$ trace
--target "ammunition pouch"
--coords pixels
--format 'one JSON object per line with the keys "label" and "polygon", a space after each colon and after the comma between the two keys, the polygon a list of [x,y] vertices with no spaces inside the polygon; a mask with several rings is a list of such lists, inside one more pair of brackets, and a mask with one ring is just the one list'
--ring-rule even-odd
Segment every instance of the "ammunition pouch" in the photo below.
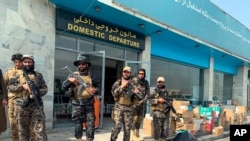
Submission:
{"label": "ammunition pouch", "polygon": [[72,100],[72,104],[79,105],[89,105],[94,103],[94,99],[92,98],[87,98],[85,99],[74,99]]}
{"label": "ammunition pouch", "polygon": [[165,104],[157,103],[159,104],[151,105],[151,110],[154,111],[161,111],[161,112],[165,110],[166,108],[166,104]]}
{"label": "ammunition pouch", "polygon": [[120,96],[118,101],[116,101],[120,104],[125,105],[132,105],[133,104],[130,98],[122,96]]}
{"label": "ammunition pouch", "polygon": [[115,122],[117,119],[118,121],[118,110],[117,109],[113,109],[111,115],[111,119]]}
{"label": "ammunition pouch", "polygon": [[114,101],[117,102],[118,102],[119,98],[119,96],[114,96]]}
{"label": "ammunition pouch", "polygon": [[27,107],[30,101],[30,100],[29,96],[26,96],[23,100],[23,101],[20,106],[24,108],[25,107]]}

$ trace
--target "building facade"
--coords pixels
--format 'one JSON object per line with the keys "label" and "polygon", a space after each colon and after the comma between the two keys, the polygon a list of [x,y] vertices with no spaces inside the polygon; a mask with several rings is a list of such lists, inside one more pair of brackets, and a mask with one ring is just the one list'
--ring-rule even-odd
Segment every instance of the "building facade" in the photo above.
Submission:
{"label": "building facade", "polygon": [[[86,55],[92,63],[91,69],[100,79],[102,90],[97,98],[101,99],[100,118],[99,126],[103,127],[102,118],[110,115],[114,101],[110,92],[112,84],[121,76],[123,66],[128,65],[133,68],[133,75],[136,75],[137,70],[141,67],[145,68],[147,72],[146,76],[150,83],[150,87],[154,87],[158,76],[165,76],[167,88],[175,94],[192,100],[193,104],[200,104],[204,101],[212,101],[216,97],[222,104],[230,104],[230,100],[239,99],[239,104],[249,106],[249,89],[250,35],[250,30],[209,1],[189,0],[158,0],[158,2],[138,0],[134,1],[124,0],[77,0],[73,2],[66,0],[10,0],[8,1],[0,1],[0,46],[0,65],[4,72],[13,65],[10,59],[13,53],[33,54],[36,62],[36,70],[42,72],[49,89],[48,94],[43,98],[46,115],[47,129],[73,125],[70,119],[71,111],[70,98],[61,91],[61,84],[69,72],[61,69],[68,66],[72,71],[76,69],[72,63],[80,53]],[[5,134],[1,134],[1,138],[10,135],[9,128]]]}

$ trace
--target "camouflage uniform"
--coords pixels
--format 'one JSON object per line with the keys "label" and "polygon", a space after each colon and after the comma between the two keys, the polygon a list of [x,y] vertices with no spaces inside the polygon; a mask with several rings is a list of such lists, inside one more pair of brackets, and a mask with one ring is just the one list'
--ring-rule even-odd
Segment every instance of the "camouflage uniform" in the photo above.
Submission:
{"label": "camouflage uniform", "polygon": [[123,125],[124,132],[123,141],[129,141],[130,139],[130,132],[133,120],[133,116],[134,108],[131,97],[132,96],[129,91],[133,91],[133,87],[132,83],[127,83],[129,84],[125,87],[127,88],[121,88],[121,80],[119,79],[113,84],[111,92],[114,97],[115,101],[114,111],[114,115],[113,116],[115,124],[112,129],[111,136],[111,141],[116,141],[119,133],[120,133],[122,127]]}
{"label": "camouflage uniform", "polygon": [[[133,135],[130,136],[136,135],[130,140],[139,140],[139,130],[144,116],[144,104],[147,100],[150,92],[149,83],[148,81],[144,79],[140,79],[137,77],[135,78],[133,78],[132,82],[133,86],[139,88],[140,92],[140,93],[138,94],[143,96],[143,99],[139,100],[139,98],[135,96],[133,96],[133,104],[135,105],[135,109],[134,113],[132,126],[131,130],[133,134]],[[137,137],[138,139],[136,139]]]}
{"label": "camouflage uniform", "polygon": [[[165,86],[161,87],[162,88],[157,87],[155,88],[153,93],[150,94],[149,98],[151,106],[151,115],[153,118],[154,133],[154,137],[155,141],[165,141],[169,134],[169,123],[170,111],[168,107],[168,103],[172,103],[172,99],[167,90],[166,88],[165,90]],[[164,103],[160,103],[158,102],[158,98],[162,98],[167,101]]]}
{"label": "camouflage uniform", "polygon": [[[83,127],[83,123],[86,122],[86,136],[88,141],[93,141],[94,139],[95,125],[94,103],[94,98],[84,87],[80,95],[77,94],[77,89],[78,91],[79,84],[76,85],[69,82],[67,77],[67,79],[62,83],[62,87],[63,91],[68,91],[69,89],[73,92],[72,109],[72,119],[75,123],[75,138],[80,139],[82,138]],[[98,94],[99,88],[99,82],[96,76],[88,71],[84,72],[74,72],[74,76],[79,76],[87,85],[95,88],[96,90],[96,94]],[[70,73],[69,77],[73,77]]]}
{"label": "camouflage uniform", "polygon": [[[12,140],[15,141],[19,141],[18,134],[17,126],[16,125],[14,121],[15,121],[14,114],[14,107],[15,97],[15,93],[10,93],[9,91],[8,96],[8,113],[10,125],[10,127],[12,135]],[[22,75],[22,70],[20,69],[10,68],[5,74],[5,83],[8,88],[9,82],[9,80],[13,77],[11,76],[15,77],[18,77],[21,73]]]}
{"label": "camouflage uniform", "polygon": [[28,75],[29,79],[34,83],[35,87],[35,88],[38,92],[40,96],[39,98],[37,97],[40,104],[40,108],[38,107],[34,101],[35,100],[29,99],[28,105],[24,106],[20,106],[24,103],[24,99],[28,98],[30,94],[29,92],[23,89],[22,85],[27,83],[27,82],[24,76],[23,72],[19,72],[18,75],[13,75],[9,81],[9,85],[8,88],[9,92],[14,93],[15,93],[15,103],[14,107],[15,111],[14,116],[18,129],[19,140],[21,141],[25,141],[32,140],[29,133],[34,132],[36,136],[34,140],[39,141],[47,141],[46,127],[45,124],[45,115],[43,109],[43,102],[41,98],[43,96],[47,93],[48,89],[46,84],[41,73],[34,71],[32,71],[28,73]]}

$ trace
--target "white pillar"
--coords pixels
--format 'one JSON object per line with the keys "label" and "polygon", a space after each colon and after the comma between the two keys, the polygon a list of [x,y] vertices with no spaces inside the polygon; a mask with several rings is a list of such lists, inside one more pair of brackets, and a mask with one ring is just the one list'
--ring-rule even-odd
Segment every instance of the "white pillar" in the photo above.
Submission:
{"label": "white pillar", "polygon": [[[146,37],[145,40],[145,50],[142,52],[141,57],[141,61],[146,62],[148,62],[148,64],[142,64],[142,69],[143,67],[146,71],[146,78],[149,82],[150,85],[150,80],[151,68],[151,64],[150,66],[151,62],[151,39],[150,37]],[[146,113],[150,113],[150,105],[148,101],[147,100],[146,107]]]}
{"label": "white pillar", "polygon": [[210,64],[209,69],[204,70],[204,81],[203,100],[206,101],[212,101],[213,93],[213,89],[214,73],[214,58],[212,57],[210,57]]}
{"label": "white pillar", "polygon": [[248,79],[248,72],[249,68],[245,66],[240,66],[238,69],[238,73],[233,78],[234,85],[233,86],[233,93],[232,98],[234,99],[238,99],[239,103],[239,105],[242,105],[247,106],[247,87],[249,82]]}

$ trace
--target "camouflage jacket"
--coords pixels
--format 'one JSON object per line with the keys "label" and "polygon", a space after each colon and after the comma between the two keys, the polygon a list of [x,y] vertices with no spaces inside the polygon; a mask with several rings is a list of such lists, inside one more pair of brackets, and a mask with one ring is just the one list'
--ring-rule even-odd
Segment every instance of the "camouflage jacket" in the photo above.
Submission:
{"label": "camouflage jacket", "polygon": [[[21,97],[25,95],[29,95],[31,94],[27,91],[23,89],[22,85],[28,82],[26,80],[24,75],[22,71],[22,74],[14,75],[13,75],[9,81],[8,90],[9,92],[14,93],[15,93],[17,97]],[[47,94],[48,90],[47,84],[45,82],[42,74],[36,71],[35,71],[28,73],[28,77],[29,77],[31,81],[33,81],[35,89],[38,93],[40,97],[41,97]]]}
{"label": "camouflage jacket", "polygon": [[142,80],[141,80],[137,77],[136,77],[132,79],[132,83],[133,87],[137,88],[135,87],[139,88],[140,92],[140,95],[144,96],[143,97],[143,102],[146,102],[148,99],[150,92],[149,83],[146,79]]}
{"label": "camouflage jacket", "polygon": [[[166,116],[168,116],[164,111],[168,106],[172,106],[172,102],[173,100],[171,96],[169,94],[167,90],[164,85],[164,87],[161,88],[157,87],[154,89],[153,94],[152,92],[149,96],[149,100],[151,105],[151,115],[162,118],[166,118]],[[166,103],[162,104],[163,103],[158,103],[158,98],[160,98],[160,97],[164,99],[165,101],[166,99]]]}

